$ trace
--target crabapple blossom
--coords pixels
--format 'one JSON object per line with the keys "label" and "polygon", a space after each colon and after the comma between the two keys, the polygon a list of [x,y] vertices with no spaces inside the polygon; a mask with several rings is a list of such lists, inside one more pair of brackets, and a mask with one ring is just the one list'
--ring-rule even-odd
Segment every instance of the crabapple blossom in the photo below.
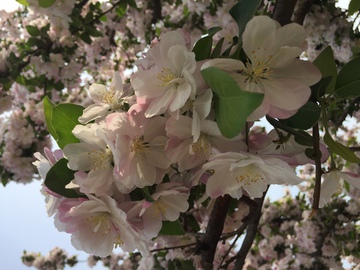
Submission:
{"label": "crabapple blossom", "polygon": [[185,187],[175,182],[169,182],[157,185],[156,192],[151,195],[151,198],[155,201],[151,202],[147,201],[143,201],[141,207],[140,215],[143,219],[145,228],[150,226],[157,234],[152,236],[156,237],[161,228],[163,220],[175,221],[179,218],[180,214],[187,211],[189,207],[188,199],[189,195],[189,190]]}
{"label": "crabapple blossom", "polygon": [[295,23],[289,24],[282,27],[275,21],[266,16],[257,16],[250,20],[247,24],[242,38],[244,51],[248,57],[245,63],[239,60],[224,58],[211,59],[203,64],[202,69],[212,66],[219,68],[228,72],[243,90],[265,94],[262,104],[247,118],[249,122],[256,120],[267,114],[273,117],[280,118],[287,118],[296,113],[299,108],[305,104],[310,96],[311,92],[309,87],[320,80],[321,74],[315,66],[308,62],[296,59],[301,54],[305,40],[305,32],[303,27]]}
{"label": "crabapple blossom", "polygon": [[152,185],[155,183],[160,183],[170,165],[170,162],[164,152],[167,139],[165,135],[165,118],[160,116],[155,117],[148,119],[144,117],[144,111],[137,112],[133,109],[132,113],[118,113],[110,114],[106,119],[107,128],[111,131],[109,134],[114,150],[115,175],[116,179],[115,184],[124,186],[129,189],[136,187],[141,187]]}
{"label": "crabapple blossom", "polygon": [[132,91],[129,85],[123,85],[121,77],[118,73],[114,73],[110,87],[107,89],[104,85],[98,84],[92,84],[89,89],[89,96],[95,103],[89,106],[84,110],[83,115],[79,117],[79,122],[85,124],[93,120],[100,120],[105,118],[109,114],[116,111],[125,111],[125,103],[131,104],[131,99]]}
{"label": "crabapple blossom", "polygon": [[[286,162],[292,166],[302,165],[310,163],[314,163],[314,161],[309,158],[305,155],[305,150],[307,147],[299,144],[295,141],[294,137],[289,134],[273,129],[266,134],[262,133],[254,132],[249,135],[249,146],[250,152],[262,155],[272,156],[280,159]],[[328,159],[329,153],[326,147],[323,142],[320,142],[321,157],[321,161],[324,162]]]}
{"label": "crabapple blossom", "polygon": [[200,122],[200,135],[197,141],[193,141],[191,126],[192,128],[192,121],[190,117],[180,116],[178,120],[174,118],[169,118],[165,128],[169,139],[166,150],[168,156],[172,163],[177,163],[180,172],[191,169],[203,164],[212,156],[221,152],[233,150],[245,150],[245,145],[240,140],[241,136],[237,136],[237,138],[230,140],[221,135],[221,133],[215,122],[210,120],[204,120]]}
{"label": "crabapple blossom", "polygon": [[107,193],[114,181],[114,177],[113,172],[114,168],[112,164],[113,160],[113,155],[110,144],[105,132],[100,125],[95,124],[91,124],[87,126],[78,125],[74,128],[73,133],[80,141],[80,143],[70,144],[66,145],[63,150],[64,152],[64,156],[69,160],[68,165],[69,169],[77,170],[74,176],[74,183],[79,185],[81,193],[93,193],[97,195],[101,195]]}
{"label": "crabapple blossom", "polygon": [[293,169],[288,164],[281,160],[276,158],[258,156],[243,152],[236,153],[234,152],[228,152],[215,155],[210,158],[208,162],[204,164],[198,176],[207,171],[211,174],[206,183],[206,192],[210,197],[215,198],[228,194],[234,198],[238,199],[243,195],[243,188],[250,197],[261,197],[267,189],[269,184],[297,184],[301,182],[301,179],[297,177]]}
{"label": "crabapple blossom", "polygon": [[162,36],[160,42],[150,49],[151,54],[155,63],[153,67],[147,70],[140,70],[132,76],[131,83],[135,91],[135,95],[140,98],[144,98],[149,100],[149,106],[145,113],[146,117],[150,117],[155,115],[159,115],[168,110],[173,113],[183,107],[188,99],[195,99],[196,89],[196,83],[193,74],[196,68],[195,54],[189,51],[185,45],[185,41],[183,35],[176,31],[171,31]]}
{"label": "crabapple blossom", "polygon": [[117,206],[116,201],[107,195],[103,195],[98,198],[89,194],[87,199],[83,198],[71,199],[65,199],[59,204],[58,212],[55,216],[55,225],[58,230],[67,232],[72,234],[71,239],[75,248],[101,257],[105,257],[111,254],[114,247],[120,247],[123,251],[132,252],[137,248],[145,257],[149,256],[148,244],[143,235],[135,230],[130,223],[128,223],[126,213]]}

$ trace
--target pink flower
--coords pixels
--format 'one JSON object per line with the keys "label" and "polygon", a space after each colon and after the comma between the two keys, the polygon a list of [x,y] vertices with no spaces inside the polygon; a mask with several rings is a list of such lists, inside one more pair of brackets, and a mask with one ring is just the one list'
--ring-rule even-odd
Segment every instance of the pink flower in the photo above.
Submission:
{"label": "pink flower", "polygon": [[149,53],[154,61],[155,65],[151,68],[147,70],[140,70],[132,76],[131,83],[135,91],[136,96],[140,98],[146,98],[149,102],[149,106],[145,113],[146,117],[163,114],[166,110],[174,113],[182,107],[189,98],[194,100],[196,92],[196,83],[192,74],[195,72],[196,68],[195,54],[187,48],[183,35],[177,31],[173,31],[163,34],[160,42],[150,49]]}
{"label": "pink flower", "polygon": [[98,198],[88,195],[89,200],[84,198],[72,199],[66,199],[61,202],[58,208],[58,212],[55,216],[55,225],[59,231],[64,231],[72,234],[71,241],[75,248],[100,257],[105,257],[111,254],[114,247],[118,247],[127,252],[133,252],[136,248],[141,252],[143,256],[149,256],[148,244],[143,235],[139,233],[128,223],[126,213],[117,207],[115,200],[108,196],[104,195]]}
{"label": "pink flower", "polygon": [[164,152],[167,141],[165,134],[165,123],[166,119],[163,117],[145,118],[143,112],[132,111],[132,113],[116,113],[109,115],[106,119],[107,125],[111,132],[110,136],[114,146],[114,162],[116,178],[115,184],[124,186],[129,189],[136,187],[141,187],[152,185],[155,183],[160,183],[170,165],[170,162]]}
{"label": "pink flower", "polygon": [[309,62],[302,61],[296,58],[301,54],[305,40],[305,31],[303,27],[295,23],[289,24],[282,27],[275,21],[266,16],[257,16],[248,22],[243,35],[243,48],[248,58],[245,63],[239,60],[222,58],[209,60],[202,67],[202,69],[212,66],[228,71],[231,76],[236,80],[241,89],[251,92],[264,93],[264,99],[261,105],[248,117],[248,121],[253,121],[258,119],[267,114],[273,117],[280,118],[287,118],[296,113],[298,109],[306,103],[311,93],[309,86],[314,84],[320,80],[321,74],[317,68]]}
{"label": "pink flower", "polygon": [[243,152],[239,153],[231,152],[221,153],[210,158],[209,162],[203,165],[202,170],[195,177],[200,177],[204,171],[208,171],[212,174],[208,179],[206,185],[206,192],[210,197],[214,198],[228,194],[234,198],[239,199],[242,195],[244,190],[248,193],[250,197],[261,197],[269,184],[299,184],[302,180],[297,177],[293,169],[286,163],[279,159],[259,156]]}

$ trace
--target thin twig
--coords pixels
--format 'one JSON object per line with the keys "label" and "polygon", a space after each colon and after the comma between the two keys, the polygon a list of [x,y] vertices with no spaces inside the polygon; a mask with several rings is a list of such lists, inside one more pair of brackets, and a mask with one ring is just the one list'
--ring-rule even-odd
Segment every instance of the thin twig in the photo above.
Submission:
{"label": "thin twig", "polygon": [[322,174],[321,161],[320,138],[319,133],[319,127],[318,123],[314,125],[313,130],[313,142],[314,150],[315,170],[315,184],[313,197],[312,210],[311,216],[313,216],[319,207],[320,194],[321,188],[321,178]]}

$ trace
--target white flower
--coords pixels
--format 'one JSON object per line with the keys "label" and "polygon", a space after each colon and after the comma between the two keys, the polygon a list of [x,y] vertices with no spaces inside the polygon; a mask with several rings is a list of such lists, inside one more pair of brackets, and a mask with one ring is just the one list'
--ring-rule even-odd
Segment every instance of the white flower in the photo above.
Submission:
{"label": "white flower", "polygon": [[79,143],[69,144],[64,147],[64,155],[68,160],[68,167],[72,170],[79,170],[75,175],[74,183],[80,186],[80,191],[84,193],[92,193],[97,195],[101,195],[107,192],[111,186],[114,180],[113,171],[113,155],[109,145],[110,144],[105,132],[96,124],[86,126],[78,125],[74,128],[73,133],[81,142]]}
{"label": "white flower", "polygon": [[165,133],[165,118],[160,116],[151,118],[145,118],[143,112],[133,113],[115,113],[108,116],[106,120],[108,128],[112,131],[111,139],[114,143],[114,160],[115,172],[117,181],[115,183],[120,189],[124,188],[120,185],[125,185],[126,188],[131,189],[136,186],[141,188],[145,186],[150,186],[161,181],[171,163],[166,156],[164,151],[167,140]]}
{"label": "white flower", "polygon": [[210,60],[203,65],[202,69],[212,66],[228,71],[242,89],[251,92],[264,93],[264,99],[261,105],[248,117],[248,121],[253,121],[258,119],[267,114],[273,117],[280,118],[287,118],[294,114],[297,110],[307,102],[311,92],[309,86],[314,84],[320,80],[321,74],[317,68],[310,63],[296,59],[301,53],[305,40],[305,32],[303,27],[295,23],[289,24],[282,27],[275,21],[266,16],[257,16],[248,22],[243,35],[243,48],[248,58],[245,63],[241,61],[233,59],[214,59]]}
{"label": "white flower", "polygon": [[343,182],[344,180],[350,184],[351,185],[358,189],[360,189],[360,176],[349,172],[332,171],[323,175],[323,181],[321,187],[319,206],[321,208],[331,201],[332,196],[336,193],[340,193],[342,190]]}
{"label": "white flower", "polygon": [[117,111],[124,111],[124,104],[132,93],[129,88],[124,89],[122,82],[122,79],[118,73],[114,73],[111,84],[109,90],[105,85],[97,84],[92,84],[89,89],[89,93],[90,97],[95,103],[89,106],[83,111],[83,115],[79,117],[79,122],[85,124],[93,120],[102,119],[108,114]]}
{"label": "white flower", "polygon": [[[214,198],[228,194],[233,197],[239,199],[243,193],[243,189],[252,197],[261,197],[269,184],[299,184],[302,180],[297,177],[293,169],[286,163],[280,159],[265,157],[261,157],[244,152],[242,153],[228,152],[213,156],[207,163],[203,165],[202,172],[208,171],[212,173],[206,184],[206,192],[210,197]],[[198,173],[196,177],[199,177],[202,173]]]}
{"label": "white flower", "polygon": [[145,112],[146,117],[150,117],[164,113],[167,109],[171,112],[175,112],[183,106],[189,98],[194,99],[196,92],[196,83],[192,74],[195,72],[196,66],[195,54],[188,49],[185,45],[185,41],[183,35],[176,31],[171,31],[163,35],[160,42],[150,49],[152,57],[155,63],[153,67],[147,70],[139,70],[131,79],[131,83],[135,91],[137,97],[149,100],[149,106]]}
{"label": "white flower", "polygon": [[126,213],[117,207],[115,200],[105,194],[99,198],[89,195],[89,200],[84,198],[72,199],[66,199],[61,202],[59,207],[59,211],[55,216],[55,225],[58,230],[67,232],[72,234],[71,241],[75,248],[100,257],[105,257],[111,254],[114,247],[119,247],[127,252],[133,252],[136,248],[141,252],[143,256],[149,256],[148,244],[143,235],[139,233],[128,223]]}

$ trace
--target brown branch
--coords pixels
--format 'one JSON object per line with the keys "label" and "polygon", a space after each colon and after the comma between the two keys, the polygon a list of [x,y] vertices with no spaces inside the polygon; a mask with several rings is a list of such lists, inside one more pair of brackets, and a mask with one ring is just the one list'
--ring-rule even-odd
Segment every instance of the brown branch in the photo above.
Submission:
{"label": "brown branch", "polygon": [[354,147],[349,147],[350,150],[354,152],[356,152],[360,151],[360,146],[352,146]]}
{"label": "brown branch", "polygon": [[241,247],[238,253],[232,258],[227,262],[229,263],[234,260],[236,259],[234,270],[240,270],[244,267],[245,259],[252,245],[254,240],[257,233],[259,223],[262,211],[262,207],[268,188],[264,193],[262,197],[254,199],[254,200],[257,204],[257,208],[255,212],[252,215],[248,226],[246,235]]}
{"label": "brown branch", "polygon": [[273,18],[274,19],[279,22],[281,26],[291,23],[291,19],[296,5],[297,0],[278,0],[276,3]]}
{"label": "brown branch", "polygon": [[313,4],[313,0],[299,0],[297,7],[294,13],[294,17],[293,21],[298,24],[303,25],[303,24],[305,17],[310,10],[310,9]]}
{"label": "brown branch", "polygon": [[313,197],[312,210],[311,217],[316,212],[319,207],[320,194],[321,188],[321,178],[322,174],[321,163],[321,157],[320,142],[319,131],[319,127],[318,123],[314,125],[313,130],[313,142],[314,150],[315,170],[315,184]]}
{"label": "brown branch", "polygon": [[162,15],[162,5],[161,0],[154,0],[153,3],[153,8],[152,6],[153,11],[153,15],[151,23],[154,24],[156,24],[160,19],[161,21]]}
{"label": "brown branch", "polygon": [[224,223],[230,203],[231,199],[230,195],[226,195],[222,197],[218,197],[215,202],[214,206],[211,212],[207,227],[206,232],[204,236],[200,242],[198,248],[200,252],[201,256],[201,264],[204,269],[212,269],[214,257],[216,250],[217,245],[224,227]]}

